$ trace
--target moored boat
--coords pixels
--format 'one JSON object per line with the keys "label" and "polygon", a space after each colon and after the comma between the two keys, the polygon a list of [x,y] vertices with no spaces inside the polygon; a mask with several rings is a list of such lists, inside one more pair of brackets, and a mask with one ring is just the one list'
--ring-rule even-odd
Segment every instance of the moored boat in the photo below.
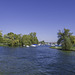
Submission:
{"label": "moored boat", "polygon": [[29,45],[26,45],[26,47],[29,47]]}
{"label": "moored boat", "polygon": [[36,44],[32,44],[34,45],[31,45],[31,47],[36,47]]}

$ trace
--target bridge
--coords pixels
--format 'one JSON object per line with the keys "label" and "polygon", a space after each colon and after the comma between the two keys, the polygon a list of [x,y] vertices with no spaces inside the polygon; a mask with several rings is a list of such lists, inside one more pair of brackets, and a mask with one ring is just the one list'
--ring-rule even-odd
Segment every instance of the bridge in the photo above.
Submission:
{"label": "bridge", "polygon": [[45,42],[46,45],[57,45],[57,42]]}

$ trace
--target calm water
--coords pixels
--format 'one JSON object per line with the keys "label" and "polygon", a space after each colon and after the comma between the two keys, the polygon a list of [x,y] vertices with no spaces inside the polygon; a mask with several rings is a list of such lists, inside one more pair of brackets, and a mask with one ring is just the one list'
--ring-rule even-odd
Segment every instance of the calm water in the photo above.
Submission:
{"label": "calm water", "polygon": [[19,48],[21,47],[16,48],[2,47],[0,47],[0,75],[75,75],[75,52],[71,51],[63,51],[52,49],[51,49],[47,46],[39,46],[41,47],[31,48]]}

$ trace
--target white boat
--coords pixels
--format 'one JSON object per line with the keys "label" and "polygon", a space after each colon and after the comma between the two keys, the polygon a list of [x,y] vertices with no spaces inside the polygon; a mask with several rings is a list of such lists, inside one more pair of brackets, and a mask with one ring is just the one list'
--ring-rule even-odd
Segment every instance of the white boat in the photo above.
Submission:
{"label": "white boat", "polygon": [[36,47],[36,45],[31,45],[31,47]]}
{"label": "white boat", "polygon": [[38,44],[39,47],[41,44]]}
{"label": "white boat", "polygon": [[24,45],[23,45],[24,47],[26,46]]}
{"label": "white boat", "polygon": [[27,44],[26,47],[29,47]]}
{"label": "white boat", "polygon": [[55,46],[53,43],[51,46]]}

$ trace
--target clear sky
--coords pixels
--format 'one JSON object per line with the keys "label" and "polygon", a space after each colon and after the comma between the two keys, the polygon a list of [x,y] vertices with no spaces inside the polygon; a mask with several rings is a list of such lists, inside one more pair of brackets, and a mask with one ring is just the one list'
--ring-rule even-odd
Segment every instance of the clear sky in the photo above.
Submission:
{"label": "clear sky", "polygon": [[9,32],[13,32],[17,34],[21,33],[24,34],[29,34],[31,32],[36,32],[37,34],[37,36],[39,40],[43,40],[51,42],[53,42],[57,41],[57,34],[58,30],[64,30],[62,29],[67,28],[71,30],[71,32],[73,32],[75,36],[75,0],[0,0],[0,30],[4,31],[1,33],[6,34]]}

